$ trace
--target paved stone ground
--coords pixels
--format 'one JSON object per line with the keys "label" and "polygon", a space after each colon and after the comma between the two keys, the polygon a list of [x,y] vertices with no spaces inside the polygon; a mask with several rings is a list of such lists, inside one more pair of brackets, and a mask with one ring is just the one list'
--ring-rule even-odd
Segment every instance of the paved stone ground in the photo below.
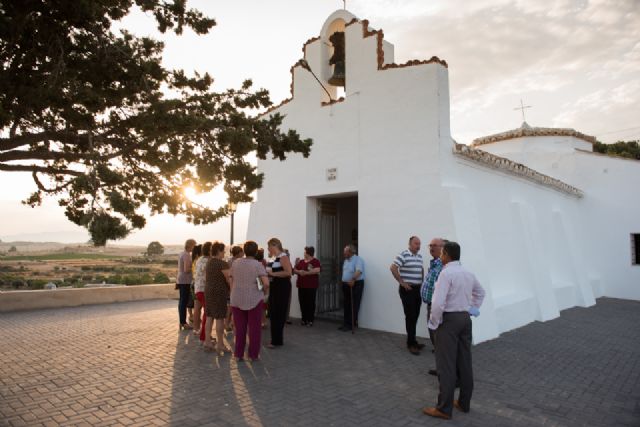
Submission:
{"label": "paved stone ground", "polygon": [[284,349],[262,351],[262,361],[238,363],[203,352],[191,333],[177,331],[176,301],[153,301],[5,314],[0,315],[0,425],[191,425],[338,426],[361,425],[407,426],[436,425],[465,426],[566,426],[581,425],[640,426],[640,302],[599,298],[596,307],[569,309],[553,321],[532,324],[474,347],[475,388],[471,414],[454,413],[453,421],[440,421],[421,415],[421,408],[436,401],[437,381],[426,373],[434,364],[430,351],[416,357],[403,350],[404,336],[364,330],[353,335],[336,331],[336,324],[320,322],[310,329],[294,325],[286,327]]}

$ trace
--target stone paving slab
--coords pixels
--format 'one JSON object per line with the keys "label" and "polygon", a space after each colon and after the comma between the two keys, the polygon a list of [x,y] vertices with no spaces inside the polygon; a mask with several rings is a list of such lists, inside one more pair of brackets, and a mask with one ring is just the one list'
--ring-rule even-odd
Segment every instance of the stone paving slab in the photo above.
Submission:
{"label": "stone paving slab", "polygon": [[292,325],[285,329],[285,346],[277,350],[263,349],[261,362],[234,362],[230,356],[221,357],[203,352],[192,333],[178,331],[176,301],[150,301],[0,314],[0,425],[131,426],[167,425],[184,426],[431,426],[640,426],[640,302],[600,298],[594,307],[568,309],[557,319],[543,323],[533,323],[473,348],[475,387],[470,414],[455,412],[452,421],[435,420],[421,414],[421,407],[435,403],[438,381],[426,372],[435,365],[429,350],[416,357],[404,350],[404,336],[361,329],[354,335],[337,331],[335,322],[317,322],[313,329]]}

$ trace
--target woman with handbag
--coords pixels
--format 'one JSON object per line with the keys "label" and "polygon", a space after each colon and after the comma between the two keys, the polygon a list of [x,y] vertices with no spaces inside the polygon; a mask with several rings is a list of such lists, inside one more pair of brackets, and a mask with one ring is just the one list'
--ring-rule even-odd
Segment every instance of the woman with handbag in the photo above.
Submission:
{"label": "woman with handbag", "polygon": [[233,263],[231,269],[231,305],[235,330],[235,348],[234,355],[237,361],[243,360],[246,341],[247,329],[249,337],[249,357],[253,362],[259,359],[261,340],[261,324],[264,296],[269,291],[269,283],[266,270],[260,262],[255,259],[258,249],[257,243],[253,241],[247,241],[244,245],[245,258],[236,259]]}

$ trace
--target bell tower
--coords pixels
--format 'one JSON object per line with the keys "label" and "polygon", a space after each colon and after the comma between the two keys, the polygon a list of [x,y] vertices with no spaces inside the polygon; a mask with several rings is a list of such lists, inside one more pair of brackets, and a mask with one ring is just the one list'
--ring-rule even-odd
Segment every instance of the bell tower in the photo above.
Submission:
{"label": "bell tower", "polygon": [[342,9],[334,12],[326,20],[320,33],[321,45],[320,59],[321,79],[334,100],[338,97],[338,89],[345,89],[348,71],[346,69],[346,37],[345,32],[347,24],[357,18],[352,13]]}

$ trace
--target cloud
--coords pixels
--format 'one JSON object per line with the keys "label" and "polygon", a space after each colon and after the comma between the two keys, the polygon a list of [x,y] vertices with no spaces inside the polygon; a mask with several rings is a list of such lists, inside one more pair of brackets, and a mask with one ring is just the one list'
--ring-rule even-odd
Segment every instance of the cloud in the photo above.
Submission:
{"label": "cloud", "polygon": [[[471,2],[459,0],[435,1],[428,2],[367,0],[351,2],[365,11],[373,26],[384,30],[386,39],[395,44],[396,62],[427,58],[436,55],[449,63],[452,133],[461,140],[515,127],[519,117],[512,109],[520,98],[535,106],[526,115],[534,121],[533,125],[548,126],[560,124],[587,132],[636,126],[640,112],[639,93],[631,82],[640,81],[640,3],[636,0],[565,0],[533,2],[528,0],[482,0]],[[594,110],[610,122],[592,122]]]}
{"label": "cloud", "polygon": [[619,1],[613,13],[599,6],[588,5],[577,11],[567,7],[557,8],[550,13],[542,8],[535,10],[524,9],[517,3],[508,3],[499,8],[493,7],[478,8],[461,16],[446,13],[436,16],[429,15],[412,20],[410,24],[394,29],[404,42],[396,47],[399,57],[408,53],[422,53],[423,58],[435,54],[448,61],[451,66],[452,81],[461,89],[485,86],[508,76],[526,73],[530,75],[560,71],[580,71],[600,66],[608,61],[620,61],[637,43],[640,25],[640,14],[631,1]]}
{"label": "cloud", "polygon": [[640,110],[637,105],[640,98],[640,80],[632,80],[611,88],[599,89],[584,95],[573,102],[568,102],[562,105],[562,112],[554,118],[553,125],[560,127],[574,127],[572,123],[584,123],[584,131],[595,136],[604,141],[612,141],[628,139],[638,139],[640,132],[638,125],[638,117],[640,117]]}

